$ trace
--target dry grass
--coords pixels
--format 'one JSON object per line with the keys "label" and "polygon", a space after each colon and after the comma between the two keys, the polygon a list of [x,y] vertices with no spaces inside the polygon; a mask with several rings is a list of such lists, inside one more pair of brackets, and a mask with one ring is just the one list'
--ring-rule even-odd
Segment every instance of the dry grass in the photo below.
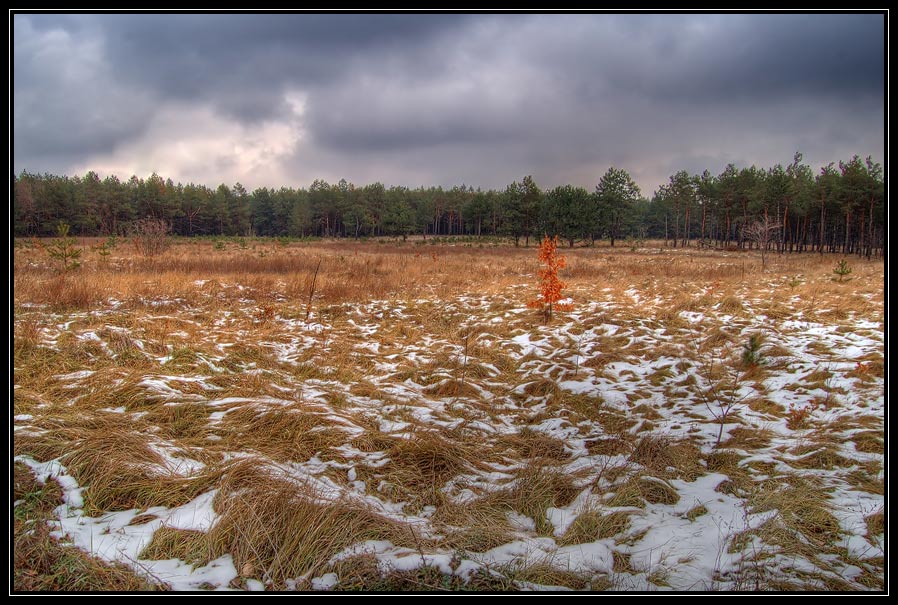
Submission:
{"label": "dry grass", "polygon": [[419,430],[412,433],[409,438],[397,440],[386,452],[390,460],[384,474],[391,484],[399,486],[413,497],[417,503],[425,505],[437,504],[443,500],[443,495],[440,491],[447,481],[470,466],[476,457],[470,445],[449,439],[434,431]]}
{"label": "dry grass", "polygon": [[518,582],[524,582],[551,587],[563,586],[575,590],[582,590],[593,589],[589,576],[577,573],[548,564],[542,563],[536,563],[515,567],[506,567],[502,571]]}
{"label": "dry grass", "polygon": [[631,513],[619,511],[603,514],[600,510],[587,510],[580,513],[564,534],[559,540],[559,544],[565,545],[589,543],[594,541],[613,537],[625,533],[629,527]]}
{"label": "dry grass", "polygon": [[254,451],[274,460],[284,462],[301,462],[327,449],[341,445],[348,439],[348,435],[342,430],[333,426],[324,417],[310,412],[301,404],[295,404],[290,406],[268,410],[251,405],[239,407],[228,413],[217,429],[219,433],[223,433],[223,445],[233,450]]}
{"label": "dry grass", "polygon": [[145,508],[159,505],[172,507],[184,504],[211,488],[217,475],[209,470],[196,476],[185,477],[165,466],[160,455],[148,447],[146,439],[131,432],[112,430],[99,430],[85,433],[70,449],[63,459],[72,475],[85,487],[85,510],[95,512],[136,508]]}
{"label": "dry grass", "polygon": [[769,543],[779,546],[789,552],[813,556],[821,549],[832,549],[834,542],[838,541],[841,531],[839,523],[827,506],[828,495],[825,490],[799,477],[792,477],[786,487],[779,483],[768,482],[753,493],[750,499],[753,513],[776,510],[776,522],[768,522],[761,530],[769,533],[763,539]]}
{"label": "dry grass", "polygon": [[751,450],[763,449],[769,446],[774,433],[769,430],[739,426],[729,431],[729,439],[721,443],[722,447],[734,449]]}
{"label": "dry grass", "polygon": [[444,505],[438,511],[437,521],[450,528],[445,543],[446,547],[463,552],[481,553],[508,543],[515,539],[506,517],[507,508],[497,505],[488,499],[482,499],[465,505]]}
{"label": "dry grass", "polygon": [[700,463],[701,455],[700,449],[693,443],[686,441],[676,442],[668,436],[661,434],[645,435],[639,439],[629,457],[629,461],[640,465],[655,476],[669,478],[683,478],[687,480],[693,480],[706,472]]}
{"label": "dry grass", "polygon": [[538,431],[526,427],[517,434],[505,436],[497,440],[497,445],[510,447],[522,458],[529,459],[533,458],[563,461],[570,458],[570,454],[566,449],[563,442]]}
{"label": "dry grass", "polygon": [[855,449],[860,452],[878,454],[884,454],[884,433],[879,431],[861,431],[851,436],[850,441],[854,443]]}
{"label": "dry grass", "polygon": [[608,456],[617,456],[626,454],[632,451],[633,447],[629,440],[618,436],[607,438],[599,438],[587,441],[587,447],[590,454]]}
{"label": "dry grass", "polygon": [[273,477],[262,461],[249,459],[233,464],[224,474],[214,507],[222,517],[206,537],[209,551],[216,556],[228,552],[233,555],[237,569],[243,569],[248,562],[262,576],[270,578],[276,588],[283,588],[286,580],[298,577],[308,572],[322,570],[332,556],[350,545],[367,540],[387,539],[398,545],[407,545],[412,541],[405,527],[350,503],[323,499],[310,485]]}
{"label": "dry grass", "polygon": [[215,558],[210,550],[210,545],[205,532],[190,530],[181,530],[163,526],[156,530],[151,541],[139,555],[140,559],[160,560],[170,558],[177,558],[195,566],[204,566],[211,560]]}
{"label": "dry grass", "polygon": [[703,504],[698,506],[694,507],[685,513],[684,516],[691,521],[694,521],[701,516],[707,514],[708,510]]}
{"label": "dry grass", "polygon": [[867,529],[867,538],[873,543],[876,536],[882,535],[885,530],[884,510],[881,508],[880,510],[864,518]]}
{"label": "dry grass", "polygon": [[341,592],[380,592],[387,593],[472,591],[491,592],[500,591],[504,592],[517,590],[518,587],[512,579],[500,574],[493,574],[485,570],[477,570],[465,583],[459,576],[447,574],[433,567],[423,566],[411,571],[402,571],[394,569],[384,569],[375,556],[367,555],[360,555],[343,559],[332,564],[331,571],[337,575]]}
{"label": "dry grass", "polygon": [[553,528],[546,516],[546,510],[551,507],[567,506],[576,497],[580,490],[570,475],[538,462],[530,462],[517,472],[511,488],[495,492],[486,498],[491,505],[514,511],[533,520],[538,533],[542,535],[552,535]]}

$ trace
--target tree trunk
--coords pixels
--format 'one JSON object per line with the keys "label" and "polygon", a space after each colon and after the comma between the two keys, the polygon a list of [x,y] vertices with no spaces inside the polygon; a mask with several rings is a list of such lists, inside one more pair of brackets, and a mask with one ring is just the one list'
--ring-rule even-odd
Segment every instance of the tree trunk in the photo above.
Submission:
{"label": "tree trunk", "polygon": [[850,221],[851,215],[850,211],[846,211],[845,226],[845,233],[843,245],[843,254],[848,254],[850,249],[849,245],[850,231]]}
{"label": "tree trunk", "polygon": [[780,253],[782,254],[785,250],[785,239],[787,231],[788,225],[788,202],[785,203],[783,210],[783,214],[782,225],[780,228]]}
{"label": "tree trunk", "polygon": [[866,254],[866,258],[870,261],[873,251],[874,226],[873,219],[874,202],[874,198],[872,195],[869,202],[869,229],[868,244]]}
{"label": "tree trunk", "polygon": [[724,247],[728,246],[731,235],[731,231],[732,227],[731,218],[728,209],[725,216],[726,231],[725,234]]}
{"label": "tree trunk", "polygon": [[679,209],[678,206],[675,210],[675,232],[674,243],[673,247],[676,248],[678,244],[679,238]]}
{"label": "tree trunk", "polygon": [[700,236],[700,240],[704,243],[705,239],[706,219],[707,212],[707,208],[705,204],[703,204],[702,207],[701,230]]}

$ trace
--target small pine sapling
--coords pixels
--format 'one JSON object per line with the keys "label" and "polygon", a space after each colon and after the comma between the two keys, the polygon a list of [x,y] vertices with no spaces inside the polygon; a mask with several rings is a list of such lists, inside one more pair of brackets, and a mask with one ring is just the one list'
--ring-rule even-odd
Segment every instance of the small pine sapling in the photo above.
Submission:
{"label": "small pine sapling", "polygon": [[111,255],[111,251],[108,242],[103,242],[94,248],[97,252],[100,257],[100,260],[105,263],[108,262],[109,256]]}
{"label": "small pine sapling", "polygon": [[841,259],[838,264],[833,270],[834,274],[838,275],[838,281],[842,282],[846,276],[852,273],[852,269],[848,264],[846,259]]}
{"label": "small pine sapling", "polygon": [[558,279],[558,271],[566,266],[565,256],[557,254],[558,235],[553,238],[545,237],[538,250],[539,261],[546,266],[538,271],[540,279],[540,296],[535,300],[528,302],[528,307],[541,309],[546,323],[551,319],[555,310],[571,310],[572,305],[559,302],[563,299],[561,291],[567,285]]}
{"label": "small pine sapling", "polygon": [[762,337],[758,334],[752,334],[747,343],[743,345],[742,360],[743,366],[748,369],[757,367],[763,363],[763,358],[761,352],[761,348],[763,341]]}
{"label": "small pine sapling", "polygon": [[57,233],[58,239],[54,240],[46,249],[51,258],[55,258],[61,260],[63,264],[63,270],[74,269],[80,265],[78,260],[83,250],[75,247],[76,239],[69,236],[70,227],[68,224],[60,222],[57,226]]}

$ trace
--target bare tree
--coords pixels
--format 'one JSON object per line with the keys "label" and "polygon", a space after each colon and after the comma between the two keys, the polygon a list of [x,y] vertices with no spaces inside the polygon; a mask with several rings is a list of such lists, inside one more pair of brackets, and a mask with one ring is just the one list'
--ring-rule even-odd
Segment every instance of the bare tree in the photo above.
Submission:
{"label": "bare tree", "polygon": [[755,221],[749,224],[745,229],[744,234],[747,239],[756,243],[761,254],[762,264],[762,269],[766,269],[766,261],[768,249],[771,242],[775,239],[773,234],[775,230],[780,228],[780,224],[773,221],[766,215],[762,220]]}
{"label": "bare tree", "polygon": [[147,218],[135,221],[132,226],[130,232],[137,251],[144,256],[155,256],[165,252],[168,248],[170,243],[168,237],[170,226],[168,222],[162,219]]}

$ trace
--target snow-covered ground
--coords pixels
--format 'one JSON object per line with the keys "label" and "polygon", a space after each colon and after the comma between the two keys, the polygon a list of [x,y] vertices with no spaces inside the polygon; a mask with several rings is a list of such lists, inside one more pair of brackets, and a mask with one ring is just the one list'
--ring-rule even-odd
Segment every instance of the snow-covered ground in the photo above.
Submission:
{"label": "snow-covered ground", "polygon": [[[186,309],[174,319],[151,313],[130,328],[115,325],[123,316],[116,310],[55,316],[40,332],[41,345],[53,350],[79,345],[95,359],[54,372],[45,388],[15,407],[14,432],[38,440],[65,408],[78,405],[84,415],[118,414],[133,418],[135,429],[161,461],[159,472],[190,479],[222,460],[251,456],[274,475],[302,481],[324,502],[348,502],[412,527],[428,546],[415,549],[381,540],[364,541],[330,557],[333,563],[361,553],[376,557],[385,571],[431,566],[466,579],[474,572],[540,563],[591,577],[607,577],[615,588],[633,590],[747,590],[759,576],[810,588],[832,580],[849,589],[871,589],[862,576],[881,574],[884,535],[869,535],[867,518],[883,510],[883,448],[861,447],[860,438],[884,432],[883,323],[850,314],[834,322],[824,313],[779,319],[766,316],[763,294],[743,296],[743,309],[726,311],[713,301],[696,310],[670,310],[669,301],[632,287],[619,299],[609,291],[588,301],[573,294],[575,308],[545,325],[515,297],[459,295],[450,300],[387,300],[318,310],[305,322],[300,314],[278,314],[261,329],[251,300],[242,311],[216,318],[212,328],[202,309]],[[391,449],[359,448],[354,440],[376,433],[398,440],[416,440],[423,430],[483,451],[482,461],[468,454],[436,489],[451,503],[471,504],[513,488],[538,455],[501,445],[508,436],[536,435],[561,444],[555,455],[538,463],[573,480],[576,496],[546,508],[542,520],[508,510],[507,543],[477,552],[441,545],[453,528],[439,520],[439,502],[416,499],[413,489],[390,485]],[[104,560],[120,562],[175,589],[229,588],[241,573],[229,554],[195,567],[180,559],[148,560],[140,556],[160,527],[206,532],[218,522],[214,488],[179,506],[84,513],[83,486],[68,472],[66,458],[38,460],[28,453],[15,457],[43,480],[58,480],[66,497],[58,512],[57,535]],[[300,459],[274,459],[256,447],[240,447],[231,418],[243,411],[261,416],[297,406],[317,419],[313,431],[333,430],[342,441]],[[803,478],[821,498],[813,504],[835,517],[839,526],[824,539],[796,521],[794,512],[759,504],[773,484],[789,490]],[[146,413],[164,405],[197,407],[208,447],[184,442],[148,424]],[[651,466],[634,451],[645,438],[693,446],[691,468]],[[572,543],[570,528],[585,514],[625,513],[628,522],[614,535]],[[92,392],[127,380],[144,403],[91,405]],[[339,575],[325,566],[287,584],[323,590],[339,589]],[[763,336],[761,367],[746,372],[738,359],[752,334]],[[258,393],[235,392],[216,378],[231,375],[254,377]],[[636,503],[619,504],[626,488],[653,484],[669,496],[636,495]],[[169,330],[161,340],[146,328],[162,321],[179,327],[199,316],[200,330]],[[140,378],[112,362],[126,352],[146,360]],[[810,549],[792,549],[772,537],[778,521]],[[244,588],[264,589],[267,578],[245,578]],[[613,438],[621,447],[611,452],[596,446]],[[813,462],[821,451],[830,456],[831,464]],[[733,463],[715,465],[721,451]],[[528,589],[559,587],[518,583]]]}

